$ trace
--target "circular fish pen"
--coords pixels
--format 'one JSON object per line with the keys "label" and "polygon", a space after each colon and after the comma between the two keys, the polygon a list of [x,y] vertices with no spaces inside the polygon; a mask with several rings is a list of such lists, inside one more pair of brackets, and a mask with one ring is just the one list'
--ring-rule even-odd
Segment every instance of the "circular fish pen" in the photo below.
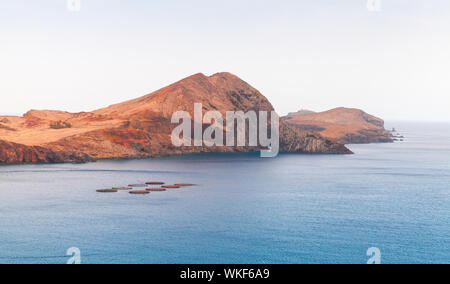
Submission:
{"label": "circular fish pen", "polygon": [[166,183],[164,182],[148,182],[145,184],[150,185],[163,185]]}
{"label": "circular fish pen", "polygon": [[181,188],[180,187],[179,185],[165,185],[163,186],[162,187],[162,188],[171,189]]}
{"label": "circular fish pen", "polygon": [[138,191],[131,191],[128,193],[133,194],[140,195],[149,194],[150,192],[151,191],[144,190],[140,190]]}
{"label": "circular fish pen", "polygon": [[101,193],[116,193],[119,191],[116,189],[98,189],[100,190],[96,190],[96,192]]}
{"label": "circular fish pen", "polygon": [[147,187],[147,185],[145,184],[130,184],[129,187],[136,188]]}
{"label": "circular fish pen", "polygon": [[116,190],[130,190],[134,188],[127,186],[129,187],[114,187],[111,189]]}
{"label": "circular fish pen", "polygon": [[147,188],[147,191],[154,192],[163,192],[167,190],[164,188]]}

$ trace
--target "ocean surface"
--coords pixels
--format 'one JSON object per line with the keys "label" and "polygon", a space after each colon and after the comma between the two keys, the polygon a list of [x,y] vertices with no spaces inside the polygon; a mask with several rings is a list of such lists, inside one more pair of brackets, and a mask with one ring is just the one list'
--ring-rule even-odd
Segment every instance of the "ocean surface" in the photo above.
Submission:
{"label": "ocean surface", "polygon": [[[284,154],[275,159],[261,159],[255,154],[204,155],[133,161],[106,161],[84,164],[0,166],[0,263],[66,263],[70,257],[65,254],[68,248],[79,247],[82,263],[308,263],[364,263],[368,262],[367,250],[372,247],[380,248],[382,263],[450,263],[450,124],[393,123],[399,132],[406,137],[405,141],[392,144],[349,145],[356,155],[318,155]],[[194,183],[198,186],[139,196],[130,195],[126,192],[107,194],[96,193],[96,189],[153,181]]]}

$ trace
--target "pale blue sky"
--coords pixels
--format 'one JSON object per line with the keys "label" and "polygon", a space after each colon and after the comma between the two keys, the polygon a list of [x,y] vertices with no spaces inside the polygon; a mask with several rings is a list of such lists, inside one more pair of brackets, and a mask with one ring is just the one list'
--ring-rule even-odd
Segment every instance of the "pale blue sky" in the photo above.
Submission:
{"label": "pale blue sky", "polygon": [[2,98],[0,114],[21,114],[30,109],[60,109],[74,112],[91,110],[146,94],[189,75],[200,72],[210,75],[222,71],[232,72],[249,82],[267,96],[281,114],[307,107],[317,111],[340,106],[357,107],[386,119],[415,120],[450,120],[450,0],[381,0],[382,12],[369,12],[366,7],[367,0],[321,0],[299,1],[230,0],[226,1],[202,0],[81,0],[82,8],[77,14],[66,10],[66,0],[0,0],[0,91]]}

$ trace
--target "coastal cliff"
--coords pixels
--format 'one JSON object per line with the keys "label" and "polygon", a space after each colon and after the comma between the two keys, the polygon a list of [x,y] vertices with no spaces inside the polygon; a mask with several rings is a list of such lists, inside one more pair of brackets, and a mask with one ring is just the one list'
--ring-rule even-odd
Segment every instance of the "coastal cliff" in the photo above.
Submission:
{"label": "coastal cliff", "polygon": [[[181,110],[186,111],[193,115],[194,103],[201,103],[204,111],[217,111],[223,114],[227,111],[274,111],[273,106],[260,92],[239,78],[229,73],[219,73],[209,77],[202,74],[196,74],[157,91],[142,97],[91,112],[71,113],[60,111],[33,110],[20,117],[0,117],[0,163],[6,164],[10,163],[81,162],[103,159],[138,159],[169,155],[212,152],[248,152],[262,150],[257,147],[176,147],[171,144],[171,132],[177,126],[171,123],[172,114]],[[280,120],[280,152],[315,153],[348,154],[352,153],[343,144],[323,137],[319,134],[297,129]]]}
{"label": "coastal cliff", "polygon": [[37,146],[28,146],[4,141],[0,140],[0,164],[10,164],[33,163],[60,163],[64,162],[77,163],[82,163],[86,162],[93,161],[93,159],[84,153],[78,152],[65,151],[59,152],[55,152],[49,149],[43,147]]}
{"label": "coastal cliff", "polygon": [[389,143],[394,141],[392,134],[384,128],[384,121],[359,109],[345,108],[337,108],[328,111],[317,113],[306,111],[302,111],[295,113],[291,113],[282,119],[287,123],[292,126],[305,131],[311,131],[319,134],[326,138],[334,140],[344,144],[382,143]]}

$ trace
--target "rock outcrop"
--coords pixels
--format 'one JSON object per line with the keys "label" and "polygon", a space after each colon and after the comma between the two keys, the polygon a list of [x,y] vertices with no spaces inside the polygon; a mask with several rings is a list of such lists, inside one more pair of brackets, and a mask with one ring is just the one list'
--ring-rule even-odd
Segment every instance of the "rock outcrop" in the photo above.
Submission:
{"label": "rock outcrop", "polygon": [[[219,73],[209,77],[202,74],[196,74],[148,95],[92,112],[72,113],[57,111],[30,111],[22,117],[1,117],[0,139],[4,141],[0,146],[1,163],[79,162],[101,159],[134,159],[147,158],[164,155],[175,155],[191,153],[216,152],[240,152],[259,151],[259,147],[176,147],[172,145],[171,134],[176,125],[171,123],[171,116],[178,110],[188,111],[193,117],[194,103],[201,103],[204,111],[217,111],[223,114],[227,111],[274,111],[273,107],[263,95],[244,81],[229,73]],[[280,130],[280,151],[285,152],[346,154],[352,153],[342,144],[325,138],[320,135],[292,127],[281,121]]]}
{"label": "rock outcrop", "polygon": [[64,151],[56,152],[52,150],[42,147],[38,146],[28,146],[10,142],[0,140],[0,164],[11,164],[34,163],[60,163],[64,162],[77,163],[82,163],[92,161],[94,160],[86,154],[81,152]]}
{"label": "rock outcrop", "polygon": [[302,109],[296,112],[290,113],[287,115],[288,117],[300,115],[307,115],[317,113],[315,112],[310,110]]}
{"label": "rock outcrop", "polygon": [[371,143],[389,143],[394,141],[391,133],[384,128],[384,121],[374,116],[370,115],[359,109],[340,108],[335,109],[319,113],[293,113],[283,118],[285,122],[292,126],[305,131],[312,131],[330,139],[346,144]]}

